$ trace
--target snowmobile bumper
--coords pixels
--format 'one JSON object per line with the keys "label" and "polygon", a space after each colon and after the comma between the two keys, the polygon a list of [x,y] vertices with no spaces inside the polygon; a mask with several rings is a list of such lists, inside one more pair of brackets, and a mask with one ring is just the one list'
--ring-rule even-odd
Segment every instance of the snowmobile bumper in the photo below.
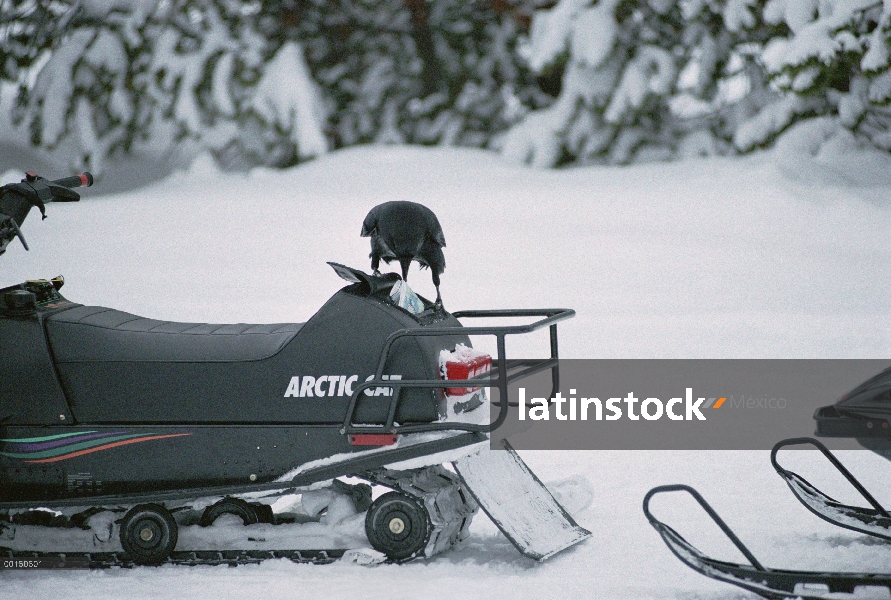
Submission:
{"label": "snowmobile bumper", "polygon": [[887,419],[871,418],[867,416],[850,416],[842,413],[833,405],[818,408],[813,417],[817,423],[816,434],[822,437],[867,438],[886,438],[891,437],[891,427]]}

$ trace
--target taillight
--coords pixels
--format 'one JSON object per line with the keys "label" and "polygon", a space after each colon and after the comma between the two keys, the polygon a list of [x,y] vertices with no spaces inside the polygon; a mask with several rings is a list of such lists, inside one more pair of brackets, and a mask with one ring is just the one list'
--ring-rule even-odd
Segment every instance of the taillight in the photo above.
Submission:
{"label": "taillight", "polygon": [[[459,343],[453,352],[443,350],[440,354],[440,369],[442,377],[447,380],[464,380],[478,377],[491,371],[492,356]],[[448,396],[461,396],[469,394],[481,389],[481,387],[450,387],[445,390]]]}
{"label": "taillight", "polygon": [[349,437],[350,444],[356,446],[385,446],[394,445],[397,440],[397,436],[394,434],[354,434]]}

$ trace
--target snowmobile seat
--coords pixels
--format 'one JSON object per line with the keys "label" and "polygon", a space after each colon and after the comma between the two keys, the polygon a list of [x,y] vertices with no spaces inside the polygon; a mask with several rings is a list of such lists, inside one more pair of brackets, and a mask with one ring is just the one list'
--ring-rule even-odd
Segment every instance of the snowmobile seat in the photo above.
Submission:
{"label": "snowmobile seat", "polygon": [[[353,293],[349,287],[339,291],[305,323],[262,325],[221,325],[153,320],[105,307],[77,305],[45,316],[43,323],[60,382],[74,421],[81,423],[293,423],[341,425],[352,398],[352,389],[374,372],[387,337],[397,330],[421,326],[412,314],[371,296]],[[385,373],[401,375],[401,380],[436,378],[440,350],[470,343],[466,336],[458,334],[439,337],[415,337],[394,343]],[[395,416],[400,423],[431,422],[439,417],[439,398],[433,389],[405,389]],[[391,405],[389,388],[382,386],[358,402],[355,417],[361,423],[385,423]],[[452,316],[444,323],[461,327]]]}
{"label": "snowmobile seat", "polygon": [[249,324],[230,324],[182,323],[144,318],[125,312],[98,306],[78,306],[49,316],[46,321],[47,334],[56,360],[62,363],[82,362],[223,362],[263,360],[276,354],[288,344],[302,327],[303,323],[253,325]]}

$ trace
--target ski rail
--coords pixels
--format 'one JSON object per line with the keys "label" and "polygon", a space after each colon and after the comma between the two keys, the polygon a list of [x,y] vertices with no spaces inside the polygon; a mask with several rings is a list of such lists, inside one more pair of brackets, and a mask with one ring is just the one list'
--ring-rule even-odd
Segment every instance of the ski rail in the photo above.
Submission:
{"label": "ski rail", "polygon": [[[798,500],[810,511],[820,518],[837,526],[891,541],[891,515],[867,490],[859,481],[824,444],[813,438],[803,437],[783,440],[775,444],[771,452],[771,462],[778,474],[782,477]],[[873,508],[872,509],[846,505],[825,494],[803,477],[782,467],[777,460],[777,452],[784,447],[795,445],[810,445],[818,449],[836,469]]]}
{"label": "ski rail", "polygon": [[[891,574],[819,571],[821,572],[787,570],[767,568],[762,565],[698,492],[690,486],[677,484],[654,487],[646,495],[643,502],[643,510],[651,525],[656,529],[674,555],[691,568],[710,578],[735,585],[766,598],[775,599],[788,598],[826,600],[839,598],[842,593],[856,597],[886,597],[866,594],[862,596],[857,592],[867,592],[867,588],[883,588],[886,595],[891,594]],[[658,493],[685,491],[693,497],[751,564],[747,565],[718,560],[705,555],[682,537],[679,533],[653,516],[649,508],[649,501]]]}
{"label": "ski rail", "polygon": [[758,571],[767,571],[718,514],[694,488],[681,484],[658,486],[650,490],[646,495],[643,502],[643,511],[649,522],[665,537],[664,531],[669,531],[682,541],[686,542],[678,533],[654,517],[649,509],[649,503],[653,496],[662,493],[680,491],[685,491],[692,496],[732,542]]}
{"label": "ski rail", "polygon": [[[508,416],[508,383],[551,369],[553,390],[552,395],[559,391],[559,364],[557,323],[574,317],[576,313],[571,308],[544,309],[465,310],[453,313],[454,318],[496,318],[543,317],[531,323],[522,325],[458,327],[429,327],[399,330],[392,333],[383,346],[373,379],[362,383],[355,388],[341,430],[343,434],[408,433],[453,430],[488,433],[500,427]],[[446,336],[457,334],[472,336],[495,336],[498,356],[493,361],[492,370],[483,376],[464,380],[383,380],[383,373],[393,345],[397,340],[408,337]],[[401,390],[407,388],[444,389],[450,387],[496,387],[499,391],[499,415],[493,422],[487,425],[451,422],[440,422],[406,425],[397,425],[394,420],[400,402]],[[549,328],[550,344],[550,357],[545,359],[523,360],[507,360],[505,338],[510,335],[522,335],[546,328]],[[386,421],[383,425],[354,424],[359,399],[366,389],[385,385],[393,389]],[[497,377],[492,376],[497,370]]]}
{"label": "ski rail", "polygon": [[850,472],[824,444],[813,438],[804,437],[802,438],[792,438],[778,442],[771,451],[771,462],[777,472],[788,482],[789,478],[787,475],[793,475],[798,479],[810,485],[805,479],[779,465],[776,458],[779,450],[784,447],[794,445],[811,445],[818,449],[861,495],[868,502],[884,517],[891,519],[891,515],[883,507]]}

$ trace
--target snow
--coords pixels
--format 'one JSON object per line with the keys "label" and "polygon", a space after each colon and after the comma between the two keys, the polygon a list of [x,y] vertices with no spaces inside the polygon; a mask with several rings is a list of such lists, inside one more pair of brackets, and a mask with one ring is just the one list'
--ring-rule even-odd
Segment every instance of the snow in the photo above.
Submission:
{"label": "snow", "polygon": [[840,126],[837,120],[829,117],[820,117],[801,122],[792,127],[777,141],[776,154],[786,157],[782,169],[797,172],[799,177],[807,177],[816,182],[845,182],[851,186],[878,186],[891,184],[891,173],[888,169],[888,154],[865,144],[847,129]]}
{"label": "snow", "polygon": [[612,51],[618,32],[613,14],[614,6],[609,3],[600,3],[593,7],[581,10],[576,18],[570,39],[571,53],[574,59],[592,67],[597,67],[607,58]]}
{"label": "snow", "polygon": [[561,0],[550,10],[537,10],[533,16],[530,28],[530,45],[526,50],[530,67],[535,71],[540,71],[557,60],[559,56],[566,52],[573,26],[573,22],[579,12],[586,4],[587,0]]}
{"label": "snow", "polygon": [[[441,292],[448,310],[568,306],[579,315],[560,326],[561,355],[578,358],[882,358],[891,355],[887,324],[891,318],[891,221],[889,156],[862,150],[822,126],[776,150],[741,158],[702,158],[670,163],[547,171],[514,166],[492,152],[404,147],[362,147],[331,153],[287,171],[255,170],[247,176],[222,173],[208,163],[140,190],[101,196],[102,181],[77,204],[52,204],[43,223],[33,213],[23,229],[32,251],[13,244],[3,258],[0,286],[63,273],[67,282],[62,292],[76,302],[109,306],[146,317],[198,322],[298,322],[307,320],[343,283],[324,262],[329,260],[368,269],[368,242],[358,236],[367,209],[389,199],[417,200],[434,209],[449,239]],[[540,564],[522,557],[483,515],[476,516],[466,545],[426,561],[369,567],[345,560],[329,566],[297,565],[284,560],[243,567],[172,567],[56,572],[0,571],[2,598],[140,599],[459,598],[727,599],[752,597],[692,571],[674,557],[641,513],[642,496],[655,484],[686,483],[697,488],[763,563],[777,568],[889,571],[891,548],[822,522],[801,506],[770,466],[768,452],[521,452],[526,463],[555,493],[592,538]],[[703,552],[727,560],[743,560],[689,498],[665,494],[654,499],[651,510]],[[788,451],[781,462],[842,502],[858,503],[856,496],[813,451]],[[883,504],[891,497],[888,461],[864,451],[839,453],[839,457]],[[529,342],[508,338],[508,352],[547,351],[547,332]],[[428,273],[413,267],[409,277],[413,288],[428,298],[435,293]]]}
{"label": "snow", "polygon": [[814,104],[814,100],[800,96],[790,95],[785,96],[766,106],[755,116],[741,124],[734,134],[733,142],[736,147],[742,150],[747,150],[764,144],[775,135],[787,127],[796,115],[807,112]]}
{"label": "snow", "polygon": [[735,32],[752,27],[756,24],[756,20],[753,10],[756,9],[756,3],[752,0],[729,0],[726,4],[722,13],[725,25],[729,31]]}
{"label": "snow", "polygon": [[79,31],[72,35],[68,43],[68,52],[60,54],[56,60],[49,61],[36,77],[33,92],[34,97],[43,99],[42,108],[46,111],[42,124],[42,130],[43,142],[50,147],[58,142],[65,132],[65,122],[69,100],[74,87],[74,82],[71,76],[75,65],[84,51],[92,43],[94,36],[88,31]]}
{"label": "snow", "polygon": [[664,95],[668,93],[676,77],[676,71],[671,54],[663,49],[653,46],[643,45],[639,47],[637,56],[627,66],[604,114],[604,119],[609,123],[619,123],[626,112],[631,109],[636,109],[641,106],[647,94],[653,92],[660,95]]}
{"label": "snow", "polygon": [[793,33],[793,37],[788,39],[776,38],[770,41],[765,48],[761,57],[769,71],[777,72],[787,65],[801,65],[814,58],[827,63],[837,54],[847,51],[861,51],[859,40],[843,29],[848,26],[857,18],[859,13],[875,5],[872,0],[838,0],[826,2],[815,0],[771,0],[765,8],[764,16],[767,21],[774,23],[784,21]]}
{"label": "snow", "polygon": [[293,41],[282,46],[265,70],[262,77],[255,90],[251,105],[263,118],[290,133],[292,141],[296,143],[300,157],[304,158],[321,155],[327,151],[327,143],[322,129],[326,120],[320,92],[313,81],[303,56],[303,49]]}

